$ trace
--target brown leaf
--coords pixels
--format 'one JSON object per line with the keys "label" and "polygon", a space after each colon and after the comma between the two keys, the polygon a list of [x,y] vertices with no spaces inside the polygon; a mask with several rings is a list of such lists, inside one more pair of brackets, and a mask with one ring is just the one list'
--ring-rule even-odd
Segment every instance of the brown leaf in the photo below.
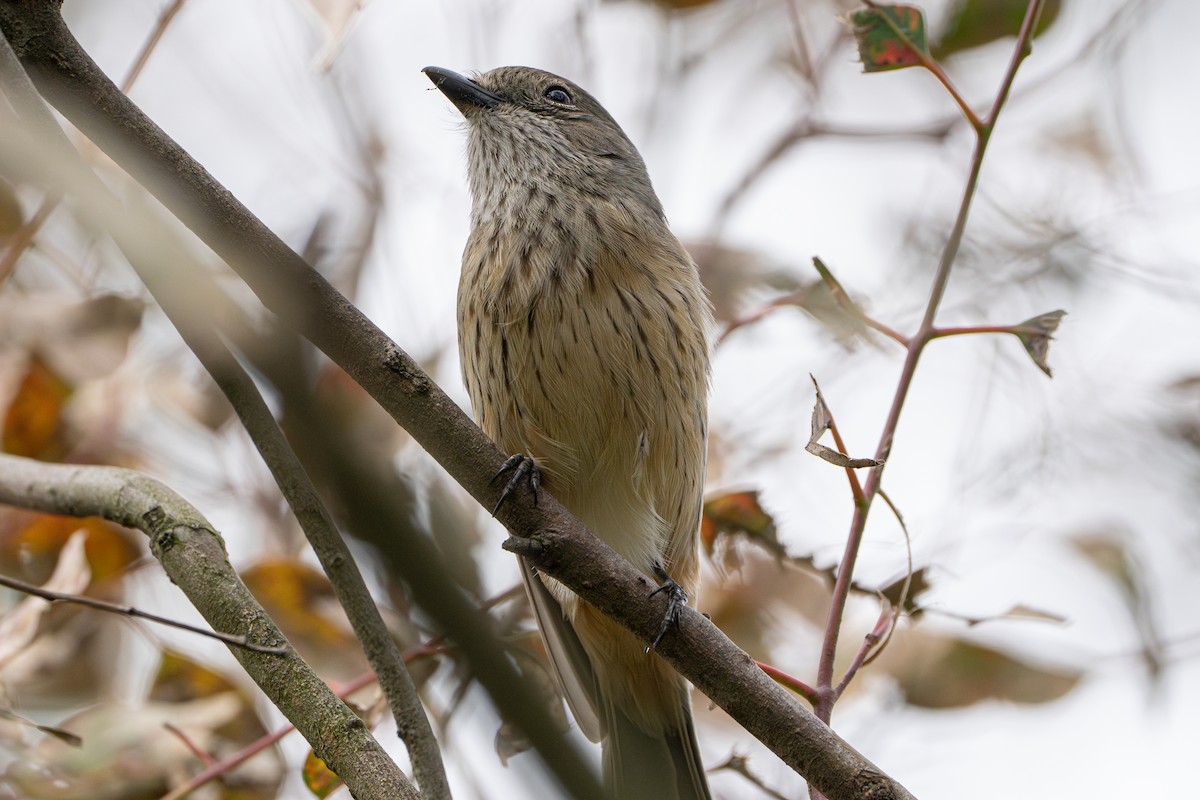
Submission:
{"label": "brown leaf", "polygon": [[826,431],[832,428],[833,418],[815,378],[810,375],[815,388],[816,394],[812,415],[810,439],[805,448],[807,452],[839,467],[855,469],[875,467],[881,465],[882,461],[869,458],[854,458],[817,442]]}
{"label": "brown leaf", "polygon": [[1014,332],[1035,364],[1048,376],[1053,377],[1046,360],[1049,344],[1062,319],[1067,313],[1061,309],[1043,314],[1020,323],[1014,327]]}
{"label": "brown leaf", "polygon": [[876,467],[885,462],[876,459],[866,458],[853,458],[818,442],[810,442],[805,447],[806,451],[836,466],[853,469]]}
{"label": "brown leaf", "polygon": [[773,552],[782,555],[783,551],[778,539],[774,519],[760,506],[758,491],[748,490],[720,493],[707,497],[703,507],[701,539],[707,552],[712,555],[717,539],[721,536],[739,536],[755,540],[765,545]]}
{"label": "brown leaf", "polygon": [[160,704],[184,704],[194,701],[228,694],[237,696],[240,709],[213,731],[228,742],[228,749],[232,750],[253,742],[266,732],[257,714],[253,700],[244,692],[242,686],[215,669],[175,651],[164,650],[149,693],[149,699]]}
{"label": "brown leaf", "polygon": [[62,550],[73,533],[83,530],[86,534],[85,551],[94,582],[103,582],[115,577],[144,554],[143,540],[124,528],[96,517],[80,518],[14,511],[0,514],[0,569],[34,583],[44,582],[52,572]]}
{"label": "brown leaf", "polygon": [[28,293],[0,293],[0,340],[13,347],[37,354],[49,368],[69,384],[76,385],[88,380],[106,376],[124,361],[132,337],[140,328],[145,303],[139,298],[113,294],[107,294],[81,301],[73,297],[53,292]]}

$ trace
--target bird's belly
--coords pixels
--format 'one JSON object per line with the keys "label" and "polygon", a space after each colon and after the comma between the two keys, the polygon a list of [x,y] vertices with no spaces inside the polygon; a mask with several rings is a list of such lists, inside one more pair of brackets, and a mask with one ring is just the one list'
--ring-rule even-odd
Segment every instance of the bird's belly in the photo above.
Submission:
{"label": "bird's belly", "polygon": [[664,376],[638,351],[636,327],[619,302],[607,303],[599,296],[587,303],[545,294],[523,314],[499,316],[482,307],[460,309],[465,318],[476,317],[481,324],[465,324],[461,345],[467,382],[481,427],[506,451],[527,453],[540,463],[547,489],[613,548],[646,572],[662,558],[668,526],[664,521],[650,460],[661,461],[659,449],[683,446],[679,424],[673,424],[664,402]]}

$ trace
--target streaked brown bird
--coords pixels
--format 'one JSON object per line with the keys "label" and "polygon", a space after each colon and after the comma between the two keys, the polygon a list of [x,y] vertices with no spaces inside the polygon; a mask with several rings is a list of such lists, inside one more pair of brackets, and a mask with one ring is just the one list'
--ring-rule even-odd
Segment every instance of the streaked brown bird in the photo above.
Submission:
{"label": "streaked brown bird", "polygon": [[[649,576],[665,572],[684,592],[695,595],[698,578],[698,535],[705,461],[711,311],[694,263],[670,229],[639,153],[611,116],[589,93],[562,77],[527,67],[501,67],[472,79],[431,66],[423,71],[467,119],[472,228],[463,258],[458,298],[459,346],[465,381],[479,425],[506,451],[534,459],[544,486],[605,542]],[[602,741],[606,785],[614,798],[706,799],[709,793],[695,736],[686,682],[661,658],[557,582],[523,565],[523,576],[560,685],[580,727],[594,741]]]}

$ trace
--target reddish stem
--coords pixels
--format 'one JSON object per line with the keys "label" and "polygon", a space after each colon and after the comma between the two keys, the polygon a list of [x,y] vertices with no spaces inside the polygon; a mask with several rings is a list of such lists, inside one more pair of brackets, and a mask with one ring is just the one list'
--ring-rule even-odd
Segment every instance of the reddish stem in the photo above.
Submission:
{"label": "reddish stem", "polygon": [[[817,674],[815,714],[826,723],[830,721],[836,697],[832,687],[834,663],[839,635],[856,560],[860,549],[871,504],[879,490],[883,470],[892,447],[902,409],[912,384],[917,364],[925,346],[935,335],[934,320],[946,290],[951,270],[961,244],[987,146],[999,113],[1009,93],[1019,65],[1028,53],[1034,24],[1044,0],[1030,0],[1013,55],[987,118],[975,126],[976,140],[969,174],[955,222],[936,271],[925,313],[916,334],[911,337],[899,380],[874,458],[884,463],[871,469],[865,482],[863,501],[856,506],[833,592]],[[883,18],[894,26],[885,13]]]}
{"label": "reddish stem", "polygon": [[805,698],[811,704],[815,704],[817,697],[817,691],[799,679],[772,666],[763,662],[756,661],[757,666],[765,673],[775,681]]}

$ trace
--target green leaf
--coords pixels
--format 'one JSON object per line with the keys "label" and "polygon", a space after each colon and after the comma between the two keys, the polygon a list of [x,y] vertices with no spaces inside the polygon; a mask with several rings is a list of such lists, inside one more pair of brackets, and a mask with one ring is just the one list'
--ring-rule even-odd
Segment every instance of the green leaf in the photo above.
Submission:
{"label": "green leaf", "polygon": [[877,72],[921,65],[920,54],[929,55],[923,12],[915,6],[896,4],[872,4],[868,7],[851,12],[849,19],[865,72]]}
{"label": "green leaf", "polygon": [[[936,36],[932,50],[935,58],[939,60],[956,53],[985,45],[1004,38],[1016,36],[1020,28],[1029,5],[1028,0],[958,0],[947,13],[940,34]],[[1034,32],[1035,36],[1046,30],[1058,17],[1061,10],[1061,0],[1046,0]]]}

